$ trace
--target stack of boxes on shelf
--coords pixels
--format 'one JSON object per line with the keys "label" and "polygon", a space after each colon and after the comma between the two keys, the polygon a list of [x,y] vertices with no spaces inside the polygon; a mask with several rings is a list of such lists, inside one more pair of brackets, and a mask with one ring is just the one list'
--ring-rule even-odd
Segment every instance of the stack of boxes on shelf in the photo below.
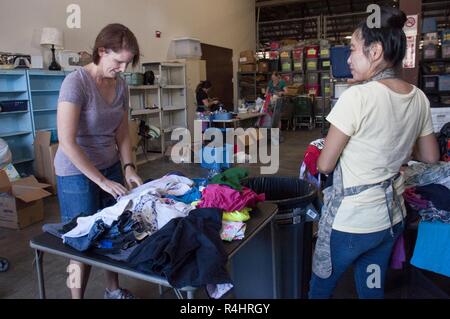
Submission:
{"label": "stack of boxes on shelf", "polygon": [[320,76],[318,72],[319,60],[319,54],[320,46],[316,44],[306,45],[305,51],[306,71],[306,92],[311,95],[317,96],[320,95]]}
{"label": "stack of boxes on shelf", "polygon": [[304,48],[303,46],[295,48],[292,52],[293,60],[293,70],[296,71],[300,72],[303,71],[303,54]]}
{"label": "stack of boxes on shelf", "polygon": [[248,50],[240,53],[239,65],[240,67],[240,72],[256,72],[256,60],[254,52],[252,50]]}
{"label": "stack of boxes on shelf", "polygon": [[439,98],[441,98],[440,102],[446,105],[450,105],[450,29],[448,29],[443,32],[442,38],[441,53],[442,59],[446,60],[445,65],[445,70],[444,75],[440,75],[439,82],[439,91],[446,92]]}
{"label": "stack of boxes on shelf", "polygon": [[291,72],[292,70],[292,56],[291,58],[292,51],[290,50],[283,50],[280,52],[281,70],[283,72]]}
{"label": "stack of boxes on shelf", "polygon": [[269,60],[270,72],[279,71],[280,69],[280,55],[278,50],[280,49],[280,43],[275,41],[273,42],[271,42],[270,47],[269,56]]}
{"label": "stack of boxes on shelf", "polygon": [[432,106],[445,106],[450,105],[450,30],[445,30],[441,33],[437,31],[436,20],[433,18],[425,18],[422,29],[423,35],[422,72],[422,89],[427,94]]}

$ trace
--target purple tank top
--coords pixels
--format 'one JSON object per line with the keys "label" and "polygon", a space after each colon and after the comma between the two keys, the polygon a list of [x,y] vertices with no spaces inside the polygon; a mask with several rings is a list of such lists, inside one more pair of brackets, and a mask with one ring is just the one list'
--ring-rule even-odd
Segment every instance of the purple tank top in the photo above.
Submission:
{"label": "purple tank top", "polygon": [[[101,95],[92,76],[83,68],[71,73],[64,79],[61,87],[58,102],[69,102],[79,106],[81,110],[76,141],[96,168],[103,169],[110,167],[120,160],[116,139],[116,133],[124,115],[124,111],[128,109],[128,92],[126,82],[121,78],[117,76],[116,96],[112,104],[108,104]],[[69,176],[82,174],[59,147],[54,159],[55,172],[57,176]]]}

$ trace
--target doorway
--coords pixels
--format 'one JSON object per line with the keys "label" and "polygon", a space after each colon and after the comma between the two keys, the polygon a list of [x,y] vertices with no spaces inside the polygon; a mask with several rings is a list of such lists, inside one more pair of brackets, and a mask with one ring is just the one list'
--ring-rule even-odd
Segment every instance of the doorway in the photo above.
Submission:
{"label": "doorway", "polygon": [[234,50],[230,49],[202,43],[201,45],[202,53],[202,59],[206,61],[206,76],[207,80],[211,81],[212,85],[209,95],[212,98],[218,98],[229,112],[234,110],[233,103],[234,99],[233,80],[233,63],[232,59]]}

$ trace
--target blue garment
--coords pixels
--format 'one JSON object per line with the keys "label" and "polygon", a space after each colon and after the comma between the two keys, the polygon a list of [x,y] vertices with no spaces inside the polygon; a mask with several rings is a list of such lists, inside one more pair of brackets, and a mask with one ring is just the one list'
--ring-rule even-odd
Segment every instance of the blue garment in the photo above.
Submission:
{"label": "blue garment", "polygon": [[102,220],[97,220],[91,228],[88,234],[84,236],[74,238],[70,237],[66,237],[64,243],[81,252],[88,250],[104,233],[106,231],[107,227]]}
{"label": "blue garment", "polygon": [[[87,215],[91,215],[106,207],[114,205],[116,201],[110,194],[105,192],[97,185],[84,175],[75,175],[71,176],[57,176],[58,197],[60,206],[61,221],[65,224],[82,213],[87,213]],[[123,184],[123,176],[120,162],[119,162],[109,168],[100,170],[101,174],[111,180]]]}
{"label": "blue garment", "polygon": [[179,196],[169,195],[167,195],[164,197],[172,199],[176,201],[182,202],[186,204],[189,204],[200,199],[202,195],[197,186],[193,186],[195,187],[192,187],[190,191],[189,191],[183,195]]}
{"label": "blue garment", "polygon": [[412,259],[411,260],[411,264],[417,267],[450,277],[450,224],[446,224],[441,222],[428,222],[420,221],[418,229],[418,234]]}
{"label": "blue garment", "polygon": [[[346,233],[332,229],[330,246],[331,250],[332,270],[331,276],[325,279],[319,277],[313,273],[310,284],[309,299],[325,299],[330,298],[336,286],[338,281],[352,264],[354,267],[354,275],[358,296],[362,299],[379,299],[384,298],[384,287],[385,277],[392,249],[396,240],[403,231],[403,227],[402,223],[398,223],[393,228],[394,237],[390,234],[390,229],[372,233],[364,234]],[[375,268],[379,269],[379,286],[371,288],[367,285],[368,282],[372,283],[372,276],[376,275]],[[374,269],[370,265],[376,265]]]}

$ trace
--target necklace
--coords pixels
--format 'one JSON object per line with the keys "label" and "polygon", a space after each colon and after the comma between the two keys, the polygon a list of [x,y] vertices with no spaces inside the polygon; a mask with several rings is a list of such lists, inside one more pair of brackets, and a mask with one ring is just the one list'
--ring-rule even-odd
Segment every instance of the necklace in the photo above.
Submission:
{"label": "necklace", "polygon": [[367,80],[362,83],[367,83],[373,81],[377,81],[386,79],[395,78],[396,76],[395,72],[392,68],[388,68],[380,72],[368,80]]}

